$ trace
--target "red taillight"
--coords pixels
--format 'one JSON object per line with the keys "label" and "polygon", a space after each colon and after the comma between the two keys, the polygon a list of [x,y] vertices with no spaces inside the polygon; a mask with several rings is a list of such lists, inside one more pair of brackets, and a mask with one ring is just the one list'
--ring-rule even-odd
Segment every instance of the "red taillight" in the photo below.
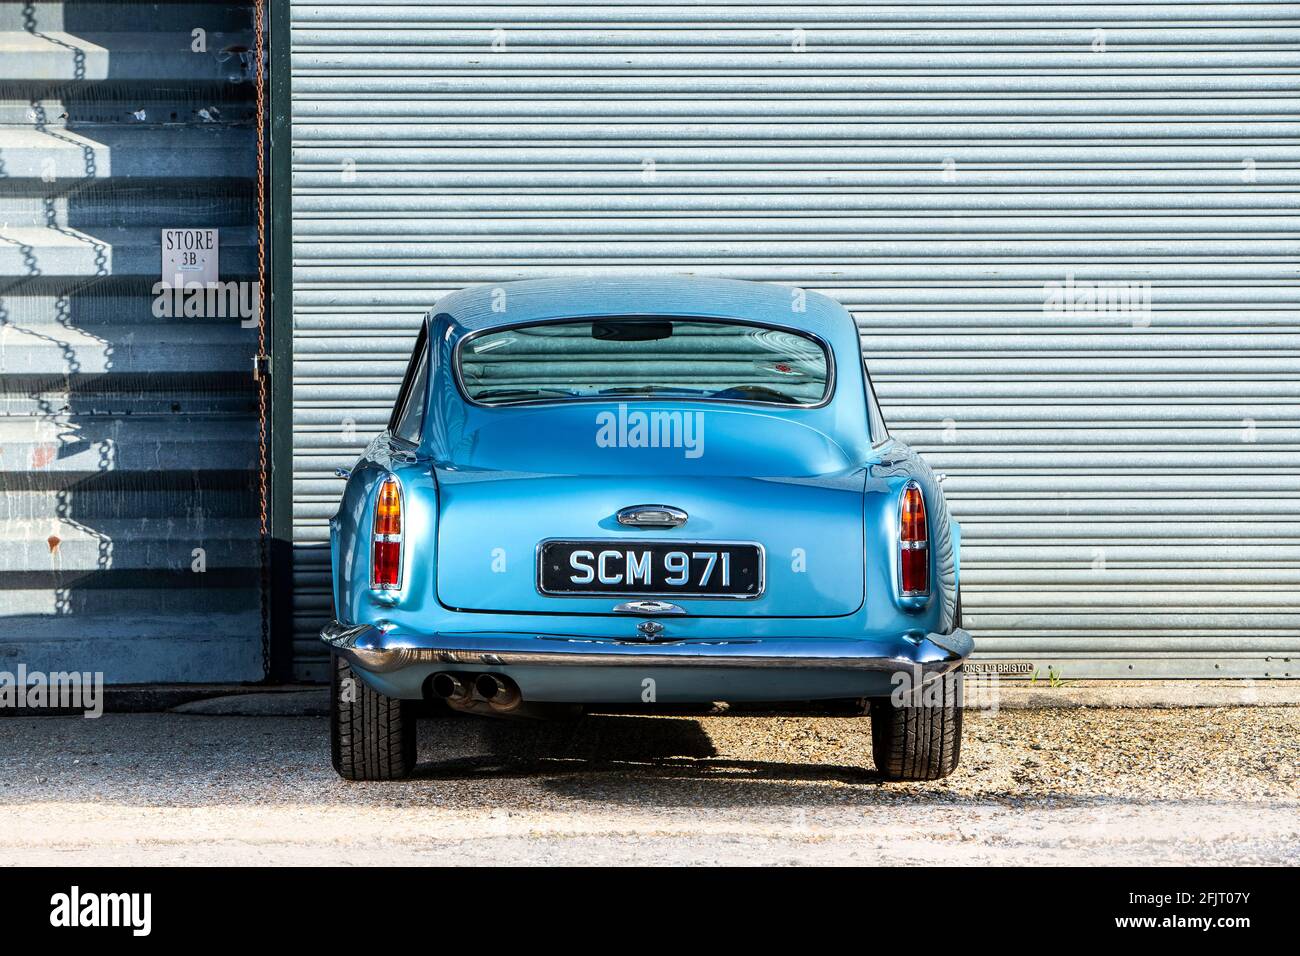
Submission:
{"label": "red taillight", "polygon": [[904,489],[901,502],[900,519],[899,565],[900,571],[900,591],[903,596],[923,596],[929,593],[928,571],[929,567],[928,550],[928,533],[924,501],[919,485],[910,482]]}
{"label": "red taillight", "polygon": [[376,501],[372,538],[372,587],[379,589],[397,589],[400,585],[402,534],[402,504],[400,487],[396,478],[389,475],[381,484]]}

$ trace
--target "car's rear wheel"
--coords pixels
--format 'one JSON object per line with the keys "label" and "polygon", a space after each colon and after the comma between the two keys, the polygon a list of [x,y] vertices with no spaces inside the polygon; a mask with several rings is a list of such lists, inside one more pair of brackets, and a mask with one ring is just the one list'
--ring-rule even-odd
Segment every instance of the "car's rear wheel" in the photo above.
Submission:
{"label": "car's rear wheel", "polygon": [[416,764],[416,719],[411,702],[383,696],[359,679],[341,657],[334,655],[332,661],[331,702],[331,756],[333,767],[344,779],[361,781],[401,779],[409,775]]}
{"label": "car's rear wheel", "polygon": [[870,704],[874,761],[879,772],[889,780],[937,780],[955,771],[959,761],[962,730],[962,712],[958,704],[958,691],[962,677],[959,670],[935,680],[932,685],[926,685],[920,693],[925,702],[896,703],[890,698],[873,699]]}
{"label": "car's rear wheel", "polygon": [[[908,700],[905,694],[903,703],[897,703],[891,698],[872,699],[870,703],[874,761],[880,773],[889,780],[933,780],[942,778],[953,772],[959,764],[962,729],[962,710],[959,705],[962,673],[960,668],[921,689],[919,701]],[[954,612],[954,627],[962,627],[960,592]]]}

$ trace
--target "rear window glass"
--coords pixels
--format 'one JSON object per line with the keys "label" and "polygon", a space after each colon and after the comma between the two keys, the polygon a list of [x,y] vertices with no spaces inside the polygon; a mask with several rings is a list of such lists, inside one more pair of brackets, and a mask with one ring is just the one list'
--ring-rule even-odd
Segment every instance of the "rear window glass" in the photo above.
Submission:
{"label": "rear window glass", "polygon": [[417,348],[418,359],[416,367],[403,396],[404,405],[392,430],[395,435],[413,443],[419,443],[423,421],[426,393],[427,371],[427,349],[423,348],[423,336]]}
{"label": "rear window glass", "polygon": [[461,383],[470,400],[492,405],[614,397],[755,402],[782,405],[817,405],[828,397],[830,359],[824,346],[808,335],[765,326],[703,319],[638,317],[571,320],[510,328],[472,336],[457,350]]}

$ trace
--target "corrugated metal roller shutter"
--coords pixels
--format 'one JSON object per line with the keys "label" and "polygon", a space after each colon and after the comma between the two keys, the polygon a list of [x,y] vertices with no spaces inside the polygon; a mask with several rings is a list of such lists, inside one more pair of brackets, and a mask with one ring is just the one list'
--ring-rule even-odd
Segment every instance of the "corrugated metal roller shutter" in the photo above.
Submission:
{"label": "corrugated metal roller shutter", "polygon": [[[888,419],[950,479],[946,487],[965,528],[964,604],[983,657],[1055,666],[1069,676],[1285,675],[1300,644],[1300,440],[1297,333],[1296,6],[1271,3],[800,4],[381,4],[293,3],[297,600],[302,674],[320,676],[311,635],[328,610],[324,524],[339,491],[327,470],[348,460],[380,426],[421,312],[444,292],[470,283],[555,274],[691,273],[787,282],[830,293],[855,311]],[[1135,283],[1136,297],[1047,308],[1053,288],[1073,282]]]}
{"label": "corrugated metal roller shutter", "polygon": [[108,684],[255,681],[264,677],[258,522],[258,396],[250,371],[258,335],[235,318],[159,314],[153,289],[161,274],[161,229],[217,228],[221,281],[253,281],[257,277],[256,159],[251,2],[205,2],[50,1],[0,4],[0,502],[0,671],[50,674],[99,670]]}

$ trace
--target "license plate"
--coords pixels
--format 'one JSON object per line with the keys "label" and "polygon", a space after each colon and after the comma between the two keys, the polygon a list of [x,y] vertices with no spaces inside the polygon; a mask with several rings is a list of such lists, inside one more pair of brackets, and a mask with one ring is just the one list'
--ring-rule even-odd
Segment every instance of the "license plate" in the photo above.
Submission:
{"label": "license plate", "polygon": [[539,549],[538,589],[541,593],[567,595],[634,595],[756,598],[763,589],[763,553],[759,545],[691,542],[641,542],[626,544],[608,541],[547,541]]}

